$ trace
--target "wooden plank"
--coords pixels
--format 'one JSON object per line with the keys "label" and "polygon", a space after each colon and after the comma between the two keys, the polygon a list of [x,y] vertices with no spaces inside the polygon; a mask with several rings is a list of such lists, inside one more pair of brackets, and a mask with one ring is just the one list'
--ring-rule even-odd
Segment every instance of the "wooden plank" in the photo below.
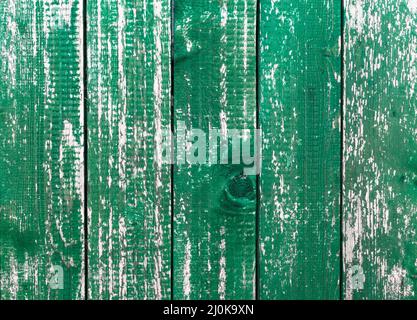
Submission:
{"label": "wooden plank", "polygon": [[[230,160],[228,165],[176,165],[174,173],[174,190],[175,194],[174,217],[174,299],[252,299],[255,295],[255,207],[256,189],[255,178],[242,176],[242,165],[232,165]],[[181,121],[189,131],[194,128],[202,129],[207,135],[209,128],[221,128],[223,133],[230,129],[254,129],[256,124],[256,0],[215,0],[199,1],[177,0],[175,4],[175,37],[174,94],[175,124],[178,135]]]}
{"label": "wooden plank", "polygon": [[261,1],[260,22],[260,60],[259,71],[260,93],[260,119],[263,131],[263,162],[260,180],[261,187],[260,212],[260,240],[259,283],[261,299],[337,299],[339,295],[339,284],[340,212],[339,207],[340,171],[340,109],[341,79],[339,45],[341,33],[340,22],[340,1],[324,0],[271,1]]}
{"label": "wooden plank", "polygon": [[79,299],[84,297],[83,228],[83,133],[82,22],[82,4],[78,1],[46,1],[5,0],[0,2],[0,115],[1,119],[0,134],[0,254],[0,299]]}
{"label": "wooden plank", "polygon": [[346,299],[408,299],[417,297],[417,268],[416,175],[415,171],[417,163],[416,134],[417,34],[417,4],[416,0],[359,1],[347,0],[346,5],[345,61],[346,79],[344,153],[344,207],[344,294]]}
{"label": "wooden plank", "polygon": [[88,2],[88,71],[89,109],[88,126],[89,130],[88,163],[89,187],[88,205],[89,215],[89,299],[165,299],[170,297],[170,270],[171,258],[170,223],[170,165],[164,166],[154,156],[155,142],[163,127],[170,125],[170,2],[166,0],[102,0]]}

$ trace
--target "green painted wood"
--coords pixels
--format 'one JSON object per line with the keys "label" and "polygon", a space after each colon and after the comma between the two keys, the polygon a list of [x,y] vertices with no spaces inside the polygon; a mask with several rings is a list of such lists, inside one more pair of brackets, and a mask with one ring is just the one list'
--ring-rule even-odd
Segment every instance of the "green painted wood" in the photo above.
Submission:
{"label": "green painted wood", "polygon": [[340,0],[318,0],[276,1],[266,0],[261,2],[259,75],[260,89],[260,119],[263,132],[263,162],[260,180],[261,187],[260,212],[260,238],[259,283],[261,299],[339,299],[340,239],[340,212],[339,207],[340,173],[340,116],[341,78],[339,46],[341,34]]}
{"label": "green painted wood", "polygon": [[163,165],[154,156],[155,140],[161,133],[162,128],[170,125],[170,4],[168,0],[138,1],[128,0],[88,1],[88,94],[89,98],[88,137],[88,202],[89,222],[88,227],[89,249],[89,299],[165,299],[170,297],[170,266],[171,262],[170,217],[170,166]]}
{"label": "green painted wood", "polygon": [[417,2],[413,0],[361,1],[348,0],[346,4],[345,44],[346,94],[345,98],[344,171],[344,281],[344,295],[346,299],[409,299],[417,297],[417,224],[416,220],[417,198],[416,184],[417,150],[416,86],[417,82]]}
{"label": "green painted wood", "polygon": [[80,1],[44,1],[6,0],[0,2],[0,155],[0,299],[79,299],[84,297],[83,224],[83,134],[82,23],[82,7]]}
{"label": "green painted wood", "polygon": [[[174,166],[174,217],[174,299],[251,299],[255,297],[255,204],[256,188],[255,179],[242,177],[242,165],[194,165],[185,164]],[[178,133],[178,125],[183,122],[188,130],[195,128],[201,129],[207,134],[209,128],[220,128],[225,132],[229,129],[255,129],[256,122],[256,0],[215,0],[199,1],[175,0],[174,67],[174,95],[175,125]],[[226,198],[225,193],[237,195],[235,199]]]}
{"label": "green painted wood", "polygon": [[[256,76],[259,81],[260,122],[263,130],[263,164],[260,178],[259,237],[259,293],[261,299],[339,299],[341,275],[343,299],[416,299],[417,281],[416,164],[417,2],[413,0],[345,0],[344,59],[345,78],[343,156],[343,214],[340,222],[340,191],[341,1],[331,0],[261,1],[259,74],[256,75],[256,0],[175,1],[175,13],[171,16],[170,0],[110,0],[88,1],[87,47],[88,65],[88,261],[84,261],[84,179],[83,40],[82,5],[79,0],[45,1],[5,0],[0,2],[0,193],[0,299],[84,299],[84,265],[89,262],[88,298],[95,299],[169,299],[172,292],[175,299],[255,299],[256,229],[256,179],[242,175],[243,165],[174,165],[174,239],[171,239],[171,195],[170,166],[162,162],[157,144],[164,128],[170,128],[171,71],[174,77],[174,123],[201,129],[219,128],[223,131],[256,127]],[[171,18],[174,23],[174,70],[170,65]],[[173,244],[174,280],[171,289],[171,248]],[[343,246],[343,275],[340,271],[341,239]],[[62,268],[62,284],[53,281]]]}

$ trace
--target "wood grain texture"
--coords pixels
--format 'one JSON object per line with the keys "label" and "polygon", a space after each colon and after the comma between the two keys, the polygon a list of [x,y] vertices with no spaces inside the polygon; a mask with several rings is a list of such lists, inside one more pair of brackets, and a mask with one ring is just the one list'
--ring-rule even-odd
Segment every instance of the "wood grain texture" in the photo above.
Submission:
{"label": "wood grain texture", "polygon": [[340,239],[340,212],[339,207],[340,173],[340,153],[341,77],[340,44],[341,30],[340,1],[330,0],[266,1],[261,1],[259,74],[260,92],[260,119],[263,132],[263,161],[261,177],[260,224],[260,276],[259,283],[261,299],[339,299]]}
{"label": "wood grain texture", "polygon": [[[82,28],[82,8],[79,1],[47,1],[4,0],[0,2],[0,155],[0,299],[79,299],[84,297],[83,226],[83,130]],[[59,282],[58,290],[51,281],[58,268],[62,268],[63,286]]]}
{"label": "wood grain texture", "polygon": [[417,4],[416,0],[360,1],[347,0],[346,4],[345,61],[346,77],[344,155],[344,270],[344,294],[346,299],[409,299],[417,297],[417,223],[416,219],[417,201],[416,179],[417,157],[416,104],[417,64]]}
{"label": "wood grain texture", "polygon": [[160,135],[163,127],[170,125],[170,5],[168,0],[143,1],[139,0],[102,0],[88,2],[88,76],[89,110],[88,125],[89,133],[88,156],[89,266],[89,299],[165,299],[170,297],[170,266],[171,262],[170,219],[170,166],[164,166],[154,155],[156,138]]}
{"label": "wood grain texture", "polygon": [[[255,299],[257,286],[260,299],[417,299],[417,0],[344,0],[345,8],[339,0],[260,0],[258,58],[256,47],[257,0],[89,0],[85,9],[81,0],[1,0],[0,11],[0,300],[21,299],[234,299]],[[255,129],[258,115],[263,132],[263,157],[261,177],[244,176],[244,164],[233,164],[230,148],[226,164],[174,164],[174,173],[164,161],[161,140],[172,120],[178,136],[182,124],[187,134],[190,129],[219,129],[222,135],[234,129]],[[88,94],[88,149],[84,144],[84,88]],[[84,151],[88,156],[88,187],[84,190]],[[84,221],[84,204],[87,199],[88,221]],[[196,141],[195,137],[188,137],[187,149]],[[174,159],[181,159],[178,143]],[[87,14],[87,25],[82,24],[84,9]],[[85,256],[85,235],[88,240],[88,252]],[[87,28],[86,49],[83,28]],[[259,239],[259,260],[255,257]],[[89,79],[83,79],[85,66]],[[343,111],[343,137],[340,129]]]}
{"label": "wood grain texture", "polygon": [[[255,297],[255,207],[256,189],[255,178],[242,176],[242,165],[175,165],[174,178],[175,203],[174,208],[174,299],[251,299]],[[256,122],[256,0],[217,0],[197,1],[179,0],[175,2],[174,95],[175,123],[178,134],[178,124],[183,121],[187,129],[198,128],[207,133],[209,128],[222,129],[224,133],[229,129],[255,129]],[[237,198],[230,199],[224,194],[234,194]]]}

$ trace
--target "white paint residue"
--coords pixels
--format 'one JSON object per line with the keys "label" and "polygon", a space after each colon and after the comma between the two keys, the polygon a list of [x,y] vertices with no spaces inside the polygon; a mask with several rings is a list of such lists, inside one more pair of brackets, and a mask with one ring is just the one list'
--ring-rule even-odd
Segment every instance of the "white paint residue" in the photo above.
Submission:
{"label": "white paint residue", "polygon": [[[8,74],[4,76],[7,77],[7,82],[5,77],[3,80],[3,75],[1,75],[0,80],[2,80],[2,85],[9,83],[13,88],[16,84],[17,57],[16,50],[16,44],[20,42],[18,38],[18,28],[16,22],[16,1],[9,1],[9,9],[8,11],[10,15],[7,16],[7,29],[10,34],[9,41],[5,40],[1,46],[1,67],[0,71],[4,72],[3,71],[3,67],[8,69]],[[9,35],[4,38],[8,39]],[[3,20],[6,17],[2,17]]]}
{"label": "white paint residue", "polygon": [[[162,299],[162,293],[161,276],[163,265],[162,257],[161,255],[161,251],[157,250],[154,257],[154,278],[153,276],[154,282],[154,291],[156,300]],[[154,209],[154,233],[155,237],[154,242],[155,247],[159,249],[163,246],[163,234],[162,225],[160,222],[160,204],[158,200]],[[158,175],[161,176],[161,172],[158,172]]]}
{"label": "white paint residue", "polygon": [[[71,150],[75,153],[75,166],[79,171],[75,176],[75,188],[78,195],[82,198],[83,196],[83,148],[80,142],[78,142],[74,132],[73,126],[68,120],[64,120],[64,128],[62,134],[62,139],[59,150],[59,162],[63,163],[65,157],[65,153]],[[64,174],[62,165],[61,164],[60,173],[60,178],[62,179],[64,178]]]}
{"label": "white paint residue", "polygon": [[8,290],[10,294],[10,298],[14,300],[18,299],[17,298],[17,294],[19,291],[19,285],[18,266],[18,262],[13,255],[11,255],[9,261],[10,270],[9,279],[9,285]]}
{"label": "white paint residue", "polygon": [[108,268],[107,273],[108,277],[108,281],[107,283],[108,287],[108,291],[110,295],[110,299],[114,298],[115,293],[113,289],[114,287],[114,280],[113,259],[113,227],[113,208],[109,206],[108,229],[109,234],[108,239],[108,249],[107,247],[108,260],[107,264]]}
{"label": "white paint residue", "polygon": [[187,39],[186,42],[186,48],[187,52],[191,52],[192,50],[193,44],[191,40]]}
{"label": "white paint residue", "polygon": [[37,18],[36,20],[37,14],[37,4],[38,0],[33,0],[32,4],[33,8],[32,20],[32,38],[33,54],[34,58],[37,54]]}
{"label": "white paint residue", "polygon": [[220,119],[220,126],[221,124],[220,132],[221,136],[226,137],[227,135],[227,117],[226,113],[222,110],[219,115]]}
{"label": "white paint residue", "polygon": [[[362,207],[362,203],[359,196],[355,195],[353,191],[350,190],[348,193],[348,203],[352,204],[356,209],[356,214],[346,221],[344,225],[344,232],[345,236],[344,247],[344,265],[346,266],[346,270],[350,270],[355,264],[361,268],[363,263],[361,238],[360,235],[363,234],[362,217],[363,208]],[[352,272],[347,272],[346,277],[346,299],[349,300],[353,299],[354,287],[353,281],[354,281]]]}
{"label": "white paint residue", "polygon": [[[210,258],[208,258],[207,261],[207,270],[209,273],[212,269]],[[209,230],[207,233],[207,243],[211,243],[211,233]],[[209,247],[208,245],[207,250],[207,256],[210,257],[211,255],[210,245]]]}
{"label": "white paint residue", "polygon": [[[102,16],[101,1],[97,1],[97,21],[100,23],[97,23],[97,57],[100,62],[102,58],[102,54],[103,46],[101,40],[103,36],[102,31],[102,27],[100,22],[102,21]],[[98,94],[97,110],[98,124],[98,137],[100,142],[102,135],[101,123],[101,119],[103,115],[103,94]],[[97,79],[98,85],[97,92],[100,93],[104,92],[102,72],[98,71],[97,74]],[[90,57],[90,62],[93,59]]]}
{"label": "white paint residue", "polygon": [[162,264],[163,260],[159,249],[154,257],[154,265],[155,267],[153,280],[154,294],[156,300],[161,300],[162,298],[162,289],[161,280]]}
{"label": "white paint residue", "polygon": [[[101,259],[103,255],[103,227],[102,218],[99,214],[98,223],[98,260],[102,260]],[[104,279],[104,270],[105,266],[101,263],[99,264],[98,265],[98,279]],[[103,299],[103,295],[104,289],[103,287],[104,281],[98,281],[99,287],[98,292],[99,290],[99,299],[101,300]]]}
{"label": "white paint residue", "polygon": [[244,12],[243,31],[243,65],[245,73],[246,74],[247,74],[248,58],[248,9],[247,11],[248,7],[247,1],[245,1],[244,6]]}
{"label": "white paint residue", "polygon": [[154,100],[154,117],[155,139],[154,141],[155,145],[155,156],[154,163],[157,171],[155,184],[157,188],[161,188],[163,186],[162,182],[162,178],[160,170],[162,166],[162,144],[160,143],[162,140],[162,84],[163,79],[162,70],[162,44],[161,40],[162,30],[162,6],[161,2],[155,0],[153,4],[155,18],[157,22],[154,31],[155,51],[154,56],[155,66],[156,70],[155,70],[153,86]]}
{"label": "white paint residue", "polygon": [[127,111],[126,90],[127,85],[126,82],[126,78],[124,66],[125,38],[126,19],[124,14],[125,10],[125,5],[124,1],[119,1],[118,4],[118,70],[119,77],[118,82],[118,89],[121,93],[121,112],[119,112],[118,137],[118,155],[119,187],[123,192],[126,188],[126,178],[125,174],[126,168],[126,150],[127,136],[126,115]]}
{"label": "white paint residue", "polygon": [[[223,63],[220,69],[221,77],[220,83],[221,91],[221,96],[220,101],[222,108],[223,108],[222,113],[224,109],[225,111],[228,105],[227,94],[228,93],[227,86],[227,67],[225,63]],[[223,62],[224,61],[226,60],[223,54],[221,54],[221,58]]]}
{"label": "white paint residue", "polygon": [[185,248],[184,266],[183,273],[183,291],[185,299],[189,299],[190,298],[191,288],[191,284],[190,280],[191,274],[191,244],[189,239],[187,236],[187,240]]}
{"label": "white paint residue", "polygon": [[[162,3],[160,0],[154,0],[153,3],[154,17],[156,24],[154,30],[154,40],[155,46],[154,59],[156,68],[154,76],[153,86],[154,100],[154,123],[155,137],[154,141],[155,147],[155,157],[154,161],[156,173],[155,174],[155,186],[157,190],[163,187],[161,167],[162,169],[162,106],[163,102],[162,97],[163,91],[162,56],[163,52],[161,39],[163,30]],[[157,250],[154,256],[154,267],[153,288],[155,296],[158,300],[162,298],[162,292],[161,275],[163,267],[162,255],[160,250]],[[160,220],[160,204],[156,203],[154,210],[154,223],[155,221],[154,231],[155,237],[154,244],[156,248],[160,248],[163,244],[163,232]]]}
{"label": "white paint residue", "polygon": [[402,299],[408,297],[414,296],[413,285],[412,281],[409,281],[407,275],[407,271],[399,266],[394,266],[391,272],[388,276],[387,281],[385,288],[385,294],[388,299]]}
{"label": "white paint residue", "polygon": [[221,27],[225,27],[227,23],[228,15],[227,6],[227,2],[225,1],[224,0],[223,5],[221,9]]}
{"label": "white paint residue", "polygon": [[226,282],[227,278],[226,269],[226,241],[224,237],[225,235],[225,230],[224,226],[222,226],[220,232],[221,237],[222,237],[220,245],[220,253],[221,255],[219,263],[220,270],[219,277],[218,289],[219,297],[222,301],[223,300],[225,299],[226,291]]}
{"label": "white paint residue", "polygon": [[123,250],[121,250],[118,268],[119,286],[119,295],[121,299],[126,299],[127,295],[127,281],[126,258],[126,251],[127,245],[126,234],[127,230],[125,220],[122,216],[119,220],[118,226],[119,232],[119,242]]}
{"label": "white paint residue", "polygon": [[355,29],[360,35],[363,31],[363,28],[365,24],[365,14],[363,9],[364,5],[363,4],[363,0],[348,0],[346,6],[348,9],[349,7],[347,21],[349,27]]}
{"label": "white paint residue", "polygon": [[416,12],[417,14],[417,0],[408,0],[407,3],[407,5],[410,11],[415,14]]}
{"label": "white paint residue", "polygon": [[45,22],[44,26],[45,36],[48,37],[48,33],[53,30],[71,27],[71,18],[73,11],[78,8],[74,8],[74,4],[78,5],[78,1],[76,4],[75,0],[57,0],[59,1],[44,0],[44,12]]}
{"label": "white paint residue", "polygon": [[60,0],[59,3],[59,9],[60,7],[59,14],[59,21],[66,26],[70,26],[71,24],[71,17],[73,8],[75,1],[73,0]]}

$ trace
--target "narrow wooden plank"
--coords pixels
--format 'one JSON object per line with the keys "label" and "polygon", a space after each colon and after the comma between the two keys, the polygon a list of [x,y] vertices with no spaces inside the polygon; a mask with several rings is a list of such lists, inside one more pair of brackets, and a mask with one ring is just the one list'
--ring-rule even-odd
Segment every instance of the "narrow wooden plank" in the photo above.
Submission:
{"label": "narrow wooden plank", "polygon": [[0,115],[1,119],[0,138],[0,299],[79,299],[84,297],[83,228],[83,139],[82,18],[82,4],[78,0],[48,1],[6,0],[0,2]]}
{"label": "narrow wooden plank", "polygon": [[266,0],[261,2],[260,21],[260,61],[259,70],[260,92],[260,118],[263,131],[263,163],[260,181],[261,187],[260,212],[260,276],[259,283],[261,299],[337,299],[339,295],[339,284],[340,212],[339,208],[340,170],[340,116],[341,78],[339,45],[341,34],[340,21],[341,3],[335,0],[313,0],[279,1]]}
{"label": "narrow wooden plank", "polygon": [[89,191],[88,203],[89,217],[89,299],[165,299],[170,297],[170,270],[171,258],[170,223],[170,165],[165,166],[154,156],[155,142],[163,127],[170,126],[170,0],[102,0],[88,2],[88,67],[89,113],[88,122],[89,134],[88,157]]}
{"label": "narrow wooden plank", "polygon": [[[175,198],[174,213],[175,217],[174,230],[174,299],[254,299],[255,283],[255,203],[256,189],[255,178],[242,176],[243,166],[238,164],[232,165],[230,160],[229,165],[179,164],[175,166],[174,184]],[[256,48],[255,43],[256,13],[256,0],[215,0],[199,1],[177,0],[175,4],[175,33],[174,100],[176,133],[179,134],[181,122],[189,132],[194,127],[203,130],[208,135],[208,128],[221,129],[224,135],[229,129],[255,129],[256,120],[256,71]]]}
{"label": "narrow wooden plank", "polygon": [[417,122],[416,114],[417,54],[417,4],[416,0],[359,1],[347,0],[345,10],[346,15],[345,60],[346,78],[344,154],[345,161],[344,174],[344,201],[345,205],[344,220],[344,294],[346,299],[409,299],[417,297],[417,224],[416,220],[417,200],[416,196]]}

